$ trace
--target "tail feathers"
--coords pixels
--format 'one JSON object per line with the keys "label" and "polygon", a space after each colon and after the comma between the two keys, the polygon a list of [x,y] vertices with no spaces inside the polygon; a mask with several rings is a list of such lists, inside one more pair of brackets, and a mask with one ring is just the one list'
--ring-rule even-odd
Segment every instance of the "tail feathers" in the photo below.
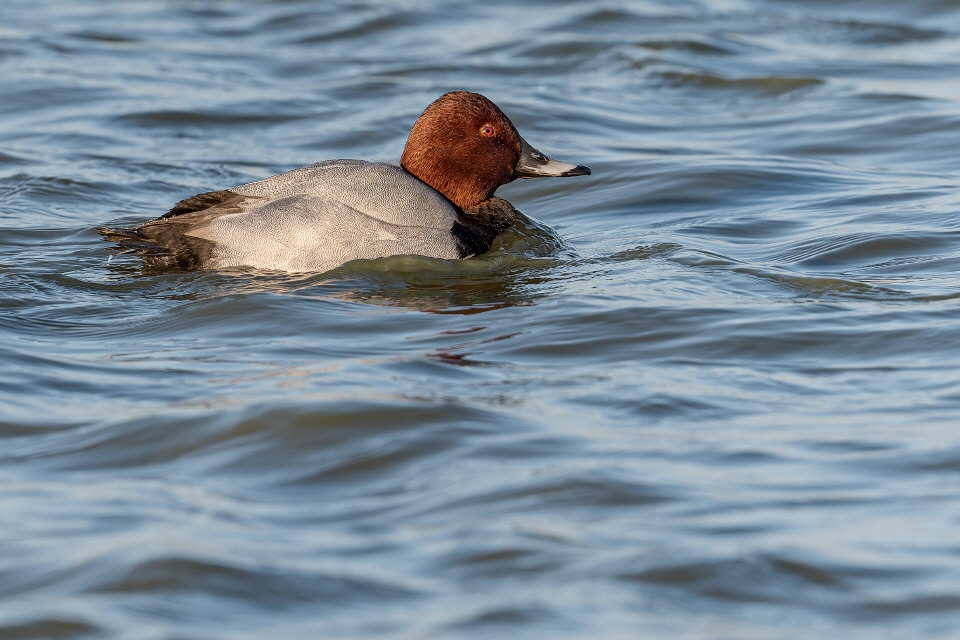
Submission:
{"label": "tail feathers", "polygon": [[147,251],[162,250],[166,250],[148,240],[141,232],[139,228],[123,228],[101,227],[97,229],[106,241],[116,243],[122,248]]}
{"label": "tail feathers", "polygon": [[150,266],[190,270],[206,268],[213,264],[214,243],[189,234],[190,230],[220,216],[239,212],[241,204],[252,196],[244,196],[229,190],[200,193],[180,201],[169,211],[159,218],[133,228],[121,228],[103,227],[98,229],[105,240],[116,243],[121,249],[120,253],[135,252]]}
{"label": "tail feathers", "polygon": [[185,236],[181,233],[177,234],[157,234],[157,237],[148,237],[144,232],[144,227],[124,228],[100,227],[98,231],[106,241],[116,243],[121,250],[114,255],[134,252],[140,256],[146,265],[154,267],[183,269],[190,270],[202,268],[210,253],[209,242]]}

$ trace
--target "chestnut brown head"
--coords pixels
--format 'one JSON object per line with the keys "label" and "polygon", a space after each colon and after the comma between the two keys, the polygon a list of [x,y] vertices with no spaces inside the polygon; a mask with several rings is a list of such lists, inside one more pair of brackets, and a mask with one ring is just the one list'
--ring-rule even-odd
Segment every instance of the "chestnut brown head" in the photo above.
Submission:
{"label": "chestnut brown head", "polygon": [[459,91],[444,94],[427,107],[415,124],[409,136],[401,158],[401,167],[434,188],[463,210],[471,209],[490,199],[498,187],[519,178],[533,177],[585,175],[590,173],[589,168],[549,159],[523,140],[512,123],[495,104],[480,94]]}

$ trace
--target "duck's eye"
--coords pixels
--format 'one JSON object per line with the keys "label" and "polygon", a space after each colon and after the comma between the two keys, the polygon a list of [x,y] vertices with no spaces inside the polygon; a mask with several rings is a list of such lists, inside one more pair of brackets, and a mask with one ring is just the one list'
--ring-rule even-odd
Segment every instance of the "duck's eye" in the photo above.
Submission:
{"label": "duck's eye", "polygon": [[484,124],[480,129],[480,134],[487,137],[491,137],[495,135],[495,130],[493,126],[489,124]]}

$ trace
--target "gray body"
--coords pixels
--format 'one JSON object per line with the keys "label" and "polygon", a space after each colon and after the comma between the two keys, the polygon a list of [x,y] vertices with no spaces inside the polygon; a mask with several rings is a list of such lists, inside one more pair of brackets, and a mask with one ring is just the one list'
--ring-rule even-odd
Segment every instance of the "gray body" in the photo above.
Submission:
{"label": "gray body", "polygon": [[[242,267],[293,272],[323,272],[357,259],[373,259],[396,255],[418,255],[446,259],[464,259],[487,252],[497,235],[525,217],[508,202],[495,196],[468,210],[460,210],[443,195],[399,166],[355,160],[336,160],[317,163],[231,189],[199,194],[181,201],[162,217],[133,228],[100,228],[101,235],[126,251],[135,251],[149,266],[186,269],[210,269]],[[541,156],[542,163],[557,162]]]}
{"label": "gray body", "polygon": [[452,232],[459,211],[439,193],[398,166],[354,160],[335,160],[317,163],[229,190],[244,197],[236,206],[238,211],[209,217],[184,231],[185,235],[213,242],[211,254],[202,268],[248,267],[296,272],[325,271],[356,259],[412,254],[449,259],[467,257]]}

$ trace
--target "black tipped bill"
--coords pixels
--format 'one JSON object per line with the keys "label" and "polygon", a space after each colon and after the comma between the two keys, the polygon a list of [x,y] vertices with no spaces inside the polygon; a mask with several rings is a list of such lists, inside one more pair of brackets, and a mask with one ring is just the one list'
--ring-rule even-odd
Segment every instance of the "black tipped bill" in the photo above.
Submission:
{"label": "black tipped bill", "polygon": [[521,154],[514,171],[514,178],[561,177],[591,175],[591,170],[583,165],[576,165],[552,159],[531,146],[521,137]]}

